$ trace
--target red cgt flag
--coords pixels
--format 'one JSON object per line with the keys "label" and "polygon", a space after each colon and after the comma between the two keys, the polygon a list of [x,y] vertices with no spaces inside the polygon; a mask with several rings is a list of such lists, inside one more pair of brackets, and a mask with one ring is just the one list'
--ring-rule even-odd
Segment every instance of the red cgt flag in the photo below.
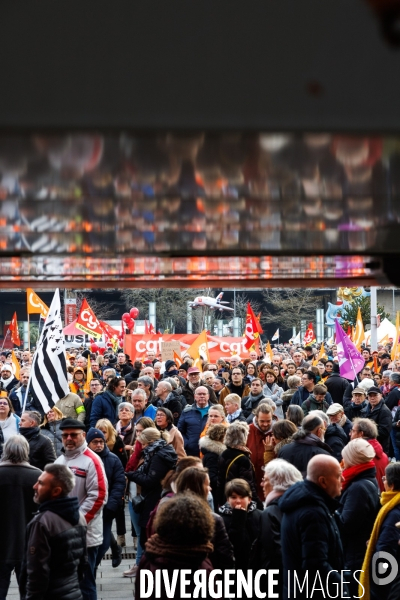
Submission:
{"label": "red cgt flag", "polygon": [[9,329],[11,335],[11,339],[14,345],[20,346],[21,345],[21,341],[19,335],[17,317],[16,312],[15,312],[11,321],[8,329]]}
{"label": "red cgt flag", "polygon": [[248,303],[247,308],[246,323],[246,327],[244,336],[246,339],[245,343],[245,347],[249,350],[255,343],[260,334],[263,333],[261,326],[255,315],[250,303]]}
{"label": "red cgt flag", "polygon": [[303,342],[304,345],[308,345],[313,343],[316,342],[316,337],[313,328],[313,324],[309,323],[308,327],[305,334]]}
{"label": "red cgt flag", "polygon": [[84,299],[82,303],[80,311],[76,322],[75,327],[85,333],[97,338],[97,339],[102,338],[103,330],[96,316],[95,316],[86,299]]}

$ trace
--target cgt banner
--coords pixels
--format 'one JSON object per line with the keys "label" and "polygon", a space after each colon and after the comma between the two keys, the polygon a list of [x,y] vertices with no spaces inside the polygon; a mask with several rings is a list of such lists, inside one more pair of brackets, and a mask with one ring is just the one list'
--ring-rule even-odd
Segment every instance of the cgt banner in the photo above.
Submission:
{"label": "cgt banner", "polygon": [[[168,334],[164,335],[158,334],[149,334],[145,335],[126,335],[124,341],[124,350],[130,357],[133,362],[135,359],[141,360],[148,351],[153,351],[158,355],[161,351],[161,346],[162,342],[179,341],[181,349],[181,356],[183,357],[186,351],[198,336],[198,334]],[[218,337],[207,335],[208,348],[211,361],[214,362],[219,358],[228,358],[234,354],[238,354],[243,358],[249,358],[249,353],[245,346],[246,338],[242,337]]]}

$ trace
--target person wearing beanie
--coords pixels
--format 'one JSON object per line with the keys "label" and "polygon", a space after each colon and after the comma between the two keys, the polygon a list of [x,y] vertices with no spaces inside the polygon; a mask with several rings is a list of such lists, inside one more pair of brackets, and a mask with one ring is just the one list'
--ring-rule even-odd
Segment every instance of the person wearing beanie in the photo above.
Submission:
{"label": "person wearing beanie", "polygon": [[167,360],[165,363],[165,370],[163,374],[163,379],[174,376],[179,376],[179,371],[178,371],[176,363],[172,360]]}
{"label": "person wearing beanie", "polygon": [[94,428],[90,428],[87,434],[86,438],[89,448],[99,456],[103,463],[108,483],[108,499],[106,504],[103,509],[103,541],[98,550],[96,561],[96,568],[99,564],[104,556],[111,544],[112,554],[112,567],[116,568],[121,563],[122,557],[122,548],[118,545],[111,531],[113,521],[122,505],[123,501],[126,483],[124,469],[121,462],[117,456],[111,452],[107,446],[104,434],[100,429]]}
{"label": "person wearing beanie", "polygon": [[[342,484],[342,493],[337,514],[339,520],[346,567],[353,572],[361,569],[365,553],[366,544],[371,534],[374,522],[379,510],[379,492],[376,480],[376,471],[374,461],[375,451],[368,441],[361,438],[356,438],[349,442],[342,451],[344,469],[342,473],[344,480]],[[349,577],[350,596],[358,596],[357,589],[357,582],[353,577]]]}

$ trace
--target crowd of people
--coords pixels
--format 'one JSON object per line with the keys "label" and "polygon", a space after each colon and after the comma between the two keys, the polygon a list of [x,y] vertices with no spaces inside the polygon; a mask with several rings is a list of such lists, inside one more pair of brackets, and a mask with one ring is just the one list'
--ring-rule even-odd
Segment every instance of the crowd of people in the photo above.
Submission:
{"label": "crowd of people", "polygon": [[22,599],[96,600],[96,570],[110,547],[113,567],[118,568],[126,542],[125,501],[128,505],[136,557],[135,564],[121,575],[135,580],[136,597],[140,599],[140,570],[204,568],[208,577],[214,569],[278,569],[280,598],[295,597],[289,574],[295,571],[299,580],[321,578],[331,595],[339,583],[343,597],[357,597],[390,600],[400,597],[400,575],[383,587],[372,576],[374,552],[386,552],[399,562],[400,520],[400,360],[391,361],[390,347],[379,348],[375,355],[363,348],[364,368],[350,381],[341,377],[335,344],[327,348],[325,357],[313,346],[275,346],[271,356],[253,350],[246,359],[236,355],[211,362],[201,361],[200,369],[190,356],[182,356],[182,362],[164,361],[150,351],[145,360],[132,362],[125,352],[98,354],[85,349],[68,349],[67,360],[70,392],[45,413],[27,388],[32,357],[30,351],[15,352],[21,366],[17,380],[9,353],[0,354],[0,503],[5,524],[0,536],[0,600],[6,599],[12,571],[16,572]]}

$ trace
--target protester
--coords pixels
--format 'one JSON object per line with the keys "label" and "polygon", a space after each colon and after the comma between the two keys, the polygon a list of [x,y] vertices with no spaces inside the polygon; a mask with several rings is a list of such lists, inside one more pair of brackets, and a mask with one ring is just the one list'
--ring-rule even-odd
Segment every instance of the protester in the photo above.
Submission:
{"label": "protester", "polygon": [[347,442],[351,441],[350,440],[350,433],[352,428],[352,424],[345,414],[343,406],[340,404],[332,403],[326,411],[327,416],[332,424],[336,424],[342,428],[345,433],[347,437]]}
{"label": "protester", "polygon": [[247,441],[247,445],[251,453],[251,459],[254,469],[258,499],[263,497],[262,485],[264,460],[264,452],[271,449],[272,439],[273,408],[265,403],[260,403],[255,410],[253,420],[249,427],[249,433]]}
{"label": "protester", "polygon": [[378,429],[378,440],[386,454],[389,454],[390,440],[390,436],[392,429],[392,415],[390,410],[385,404],[380,391],[377,387],[370,387],[367,394],[369,403],[363,416],[374,421],[377,425]]}
{"label": "protester", "polygon": [[[173,416],[175,426],[178,422],[184,406],[186,406],[186,399],[180,394],[176,393],[170,381],[162,380],[157,385],[155,390],[156,398],[154,404],[157,408],[162,406],[170,410]],[[175,386],[177,387],[176,381]]]}
{"label": "protester", "polygon": [[128,402],[122,402],[118,408],[118,413],[119,419],[117,422],[115,427],[116,431],[123,442],[125,450],[128,456],[130,455],[134,448],[135,429],[134,424],[134,407]]}
{"label": "protester", "polygon": [[103,541],[98,550],[96,561],[96,566],[99,565],[105,553],[111,545],[112,551],[112,565],[115,569],[121,563],[122,551],[121,545],[116,542],[111,531],[113,521],[123,506],[126,483],[124,469],[121,462],[117,456],[110,451],[106,444],[106,440],[103,432],[99,429],[91,428],[88,432],[86,438],[89,448],[94,452],[99,455],[103,463],[107,479],[108,487],[108,498],[107,502],[103,508]]}
{"label": "protester", "polygon": [[221,424],[215,424],[208,427],[207,435],[201,438],[200,443],[200,449],[203,456],[202,460],[204,467],[208,470],[212,494],[214,501],[214,507],[218,507],[218,469],[219,459],[222,453],[226,450],[226,446],[224,442],[226,431],[226,427]]}
{"label": "protester", "polygon": [[260,378],[256,378],[251,381],[250,387],[250,393],[242,398],[241,404],[241,408],[243,412],[245,418],[249,417],[257,407],[261,400],[265,398],[263,391],[263,384]]}
{"label": "protester", "polygon": [[400,530],[398,526],[400,519],[400,463],[391,463],[386,468],[386,474],[384,478],[385,491],[382,493],[380,502],[382,506],[377,516],[370,536],[359,579],[361,584],[358,595],[367,600],[394,600],[398,598],[399,580],[399,573],[395,578],[391,578],[382,585],[382,580],[375,583],[372,577],[372,569],[376,567],[376,553],[383,552],[392,556],[395,564],[399,565],[399,556]]}
{"label": "protester", "polygon": [[28,526],[26,536],[26,546],[21,573],[20,588],[21,598],[26,599],[36,598],[64,600],[81,597],[78,578],[86,563],[86,521],[79,509],[78,498],[68,496],[75,486],[75,476],[65,465],[54,464],[46,466],[33,487],[35,491],[34,500],[39,506],[38,511]]}
{"label": "protester", "polygon": [[84,368],[78,366],[74,369],[73,374],[73,381],[69,384],[70,390],[74,394],[78,395],[82,402],[85,396],[86,375]]}
{"label": "protester", "polygon": [[8,397],[0,397],[0,424],[2,437],[4,442],[5,442],[11,437],[19,433],[20,418],[15,414],[13,405]]}
{"label": "protester", "polygon": [[156,407],[152,404],[147,404],[147,397],[144,389],[139,388],[132,391],[131,395],[131,399],[134,410],[134,416],[133,420],[135,424],[137,421],[143,417],[147,417],[154,420],[156,413]]}
{"label": "protester", "polygon": [[348,419],[352,421],[356,418],[363,417],[366,411],[367,406],[366,397],[366,392],[364,388],[360,387],[355,387],[352,393],[352,397],[351,402],[346,405],[345,409],[345,413]]}
{"label": "protester", "polygon": [[40,427],[41,433],[47,437],[48,437],[52,444],[55,455],[58,457],[61,455],[63,445],[62,440],[62,432],[60,428],[61,423],[65,416],[55,405],[45,416],[42,424]]}
{"label": "protester", "polygon": [[304,418],[304,414],[303,411],[300,406],[294,404],[290,404],[286,412],[286,419],[291,421],[297,428],[301,427],[302,422]]}
{"label": "protester", "polygon": [[96,424],[99,419],[107,419],[114,425],[118,419],[118,406],[123,400],[122,396],[126,386],[125,380],[122,378],[113,377],[107,384],[106,390],[101,393],[96,395],[93,401],[90,419],[90,427],[96,427]]}
{"label": "protester", "polygon": [[53,463],[57,457],[53,445],[48,437],[42,434],[40,429],[41,415],[35,411],[22,412],[19,427],[19,433],[27,439],[29,446],[29,463],[33,466],[43,471],[45,465],[49,463]]}
{"label": "protester", "polygon": [[96,395],[101,393],[103,391],[103,387],[102,383],[100,379],[92,379],[89,384],[89,391],[84,400],[83,405],[85,412],[85,417],[84,421],[87,431],[90,427],[91,411],[92,409],[93,401]]}
{"label": "protester", "polygon": [[207,386],[200,386],[195,388],[194,397],[194,403],[186,406],[182,413],[178,423],[178,428],[184,438],[185,450],[188,455],[199,456],[199,442],[201,434],[208,420],[208,413],[212,405],[209,399],[209,392]]}
{"label": "protester", "polygon": [[[19,376],[19,382],[12,390],[9,395],[9,397],[12,403],[14,408],[14,412],[19,416],[21,416],[22,408],[24,406],[26,394],[28,389],[27,387],[29,380],[29,369],[21,369]],[[32,400],[31,396],[28,390],[28,396],[26,404],[30,404]]]}
{"label": "protester", "polygon": [[85,425],[76,419],[65,418],[61,424],[64,453],[56,460],[56,464],[68,466],[75,473],[86,473],[85,477],[76,477],[75,484],[68,496],[72,497],[77,496],[80,510],[84,515],[87,525],[86,541],[87,545],[87,563],[84,569],[83,578],[80,584],[83,600],[97,600],[97,595],[95,577],[95,568],[98,549],[103,540],[102,528],[102,519],[103,505],[108,501],[107,482],[103,465],[101,459],[87,447]]}
{"label": "protester", "polygon": [[224,405],[225,403],[225,409],[227,416],[227,422],[232,423],[236,421],[241,421],[246,422],[246,418],[242,409],[241,410],[241,405],[242,399],[236,394],[228,394],[225,398]]}
{"label": "protester", "polygon": [[[193,405],[195,400],[194,396],[196,390],[201,384],[200,370],[196,367],[190,367],[187,372],[188,376],[188,381],[182,389],[182,393],[186,400],[187,404]],[[209,400],[210,404],[215,404],[217,401],[213,388],[207,385],[201,385],[206,388],[209,394]]]}
{"label": "protester", "polygon": [[284,494],[279,503],[279,507],[283,514],[281,525],[281,536],[283,567],[283,598],[294,598],[299,591],[293,574],[296,573],[298,581],[303,582],[306,575],[313,583],[318,574],[323,590],[317,597],[334,597],[339,588],[348,593],[341,577],[341,571],[345,569],[342,546],[339,531],[333,516],[338,507],[337,497],[341,495],[342,475],[340,465],[333,457],[326,455],[315,456],[307,463],[307,480],[295,484]]}
{"label": "protester", "polygon": [[340,404],[343,406],[344,401],[343,400],[348,384],[348,380],[340,376],[339,368],[338,364],[334,363],[332,371],[328,378],[325,381],[325,385],[331,397],[332,402]]}
{"label": "protester", "polygon": [[29,464],[29,445],[25,438],[19,435],[14,435],[7,438],[3,448],[3,453],[0,463],[0,507],[2,518],[2,525],[0,529],[0,600],[6,600],[10,583],[11,574],[14,569],[19,583],[22,562],[25,550],[25,543],[26,527],[36,509],[33,497],[34,495],[33,488],[41,471]]}
{"label": "protester", "polygon": [[249,385],[244,381],[244,374],[242,370],[239,366],[232,366],[231,374],[231,382],[226,384],[224,388],[219,395],[219,403],[224,406],[224,400],[226,396],[233,393],[238,395],[243,398],[249,395],[251,389]]}
{"label": "protester", "polygon": [[327,389],[325,385],[321,384],[314,385],[313,391],[306,400],[302,403],[301,407],[305,417],[312,411],[316,410],[320,410],[326,413],[330,405],[326,400]]}
{"label": "protester", "polygon": [[235,561],[235,568],[246,571],[249,566],[250,551],[254,542],[259,535],[261,522],[261,510],[257,509],[257,504],[252,499],[252,492],[249,483],[243,479],[236,478],[229,481],[225,487],[225,496],[228,500],[224,505],[220,507],[219,512],[222,515],[229,538],[233,546]]}
{"label": "protester", "polygon": [[169,435],[169,442],[174,448],[178,458],[178,461],[183,458],[187,456],[184,447],[184,441],[182,436],[180,432],[173,422],[174,420],[171,411],[164,407],[158,407],[155,419],[156,428],[160,431],[166,431]]}
{"label": "protester", "polygon": [[[194,588],[193,573],[200,569],[204,570],[207,580],[213,568],[208,556],[213,550],[212,540],[214,533],[214,519],[204,500],[193,494],[179,494],[167,502],[157,513],[155,521],[155,534],[148,540],[144,557],[139,568],[149,570],[154,574],[156,570],[163,569],[167,570],[171,578],[173,570],[189,569],[192,575],[188,577],[190,583],[186,588],[187,592],[192,595]],[[135,598],[141,598],[140,579],[140,569],[137,573],[135,588]],[[165,600],[169,597],[163,585],[160,595],[161,600]],[[155,599],[154,591],[149,600]]]}
{"label": "protester", "polygon": [[6,363],[1,366],[0,372],[0,383],[3,389],[9,394],[18,383],[18,379],[14,375],[12,371],[12,367]]}
{"label": "protester", "polygon": [[350,434],[352,440],[359,438],[365,439],[373,448],[375,455],[373,459],[376,469],[376,479],[380,491],[384,491],[384,487],[382,478],[384,477],[386,467],[389,462],[388,456],[384,453],[381,444],[377,441],[378,431],[376,424],[369,419],[361,418],[356,418],[353,423],[353,427]]}

